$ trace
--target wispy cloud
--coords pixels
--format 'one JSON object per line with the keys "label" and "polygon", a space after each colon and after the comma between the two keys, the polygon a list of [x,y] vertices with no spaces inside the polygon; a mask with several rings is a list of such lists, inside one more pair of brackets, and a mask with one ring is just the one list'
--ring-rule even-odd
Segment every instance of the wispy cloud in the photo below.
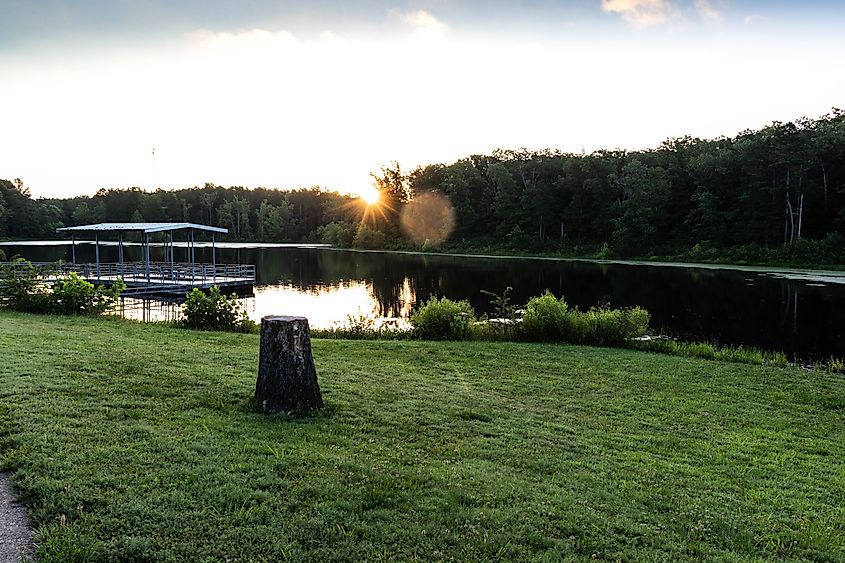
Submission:
{"label": "wispy cloud", "polygon": [[679,17],[679,12],[676,6],[669,0],[602,0],[602,11],[609,13],[617,13],[626,21],[638,27],[646,27],[665,24]]}
{"label": "wispy cloud", "polygon": [[718,22],[722,20],[722,13],[708,0],[694,0],[694,6],[700,17],[707,21]]}
{"label": "wispy cloud", "polygon": [[750,14],[752,15],[747,15],[743,20],[746,25],[750,25],[761,21],[765,19],[763,16],[756,14]]}

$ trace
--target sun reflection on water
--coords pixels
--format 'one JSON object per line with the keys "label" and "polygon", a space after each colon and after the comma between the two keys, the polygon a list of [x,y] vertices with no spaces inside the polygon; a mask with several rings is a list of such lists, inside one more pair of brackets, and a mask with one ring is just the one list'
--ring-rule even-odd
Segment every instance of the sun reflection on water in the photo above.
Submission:
{"label": "sun reflection on water", "polygon": [[[262,316],[273,315],[302,316],[308,318],[311,328],[332,328],[348,324],[350,319],[372,319],[376,327],[384,325],[406,329],[416,295],[409,279],[405,278],[400,286],[396,287],[391,305],[381,303],[371,282],[357,281],[345,281],[340,283],[320,285],[304,288],[290,284],[270,284],[256,286],[252,297],[245,297],[240,300],[250,319],[260,323]],[[181,305],[177,303],[126,298],[118,306],[114,314],[131,319],[145,321],[176,321],[181,315]]]}
{"label": "sun reflection on water", "polygon": [[401,327],[407,326],[407,320],[413,304],[413,291],[407,278],[403,284],[397,318],[384,318],[380,312],[381,308],[370,283],[355,281],[348,281],[337,284],[317,286],[305,289],[289,284],[277,284],[256,286],[254,298],[246,299],[246,310],[252,320],[259,322],[264,315],[276,315],[305,316],[312,328],[333,328],[344,324],[351,318],[367,318],[375,320],[377,325],[387,322]]}

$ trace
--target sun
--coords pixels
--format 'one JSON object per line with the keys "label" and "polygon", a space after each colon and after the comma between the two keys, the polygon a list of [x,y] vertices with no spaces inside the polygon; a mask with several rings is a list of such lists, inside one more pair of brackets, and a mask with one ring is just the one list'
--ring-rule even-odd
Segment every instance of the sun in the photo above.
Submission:
{"label": "sun", "polygon": [[380,192],[374,186],[370,186],[360,190],[358,193],[359,197],[369,206],[375,205],[379,203],[380,197]]}

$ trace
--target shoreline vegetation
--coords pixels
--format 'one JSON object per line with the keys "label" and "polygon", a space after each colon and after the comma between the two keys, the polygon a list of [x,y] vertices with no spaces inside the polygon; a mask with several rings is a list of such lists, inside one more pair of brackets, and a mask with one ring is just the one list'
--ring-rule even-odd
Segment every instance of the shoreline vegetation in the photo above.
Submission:
{"label": "shoreline vegetation", "polygon": [[193,331],[117,319],[36,315],[0,310],[0,397],[0,466],[14,472],[14,483],[35,524],[38,561],[173,560],[277,561],[282,560],[759,560],[778,559],[839,560],[845,557],[845,430],[841,423],[845,386],[842,376],[787,367],[745,365],[648,354],[634,350],[542,343],[312,340],[326,410],[311,417],[263,416],[250,406],[257,370],[258,335]]}
{"label": "shoreline vegetation", "polygon": [[[544,294],[530,298],[524,305],[512,302],[509,287],[501,294],[480,290],[490,298],[491,312],[478,316],[469,301],[454,301],[434,296],[414,308],[409,319],[410,328],[378,323],[376,318],[349,316],[344,325],[323,329],[312,329],[314,336],[331,339],[370,340],[424,340],[510,342],[545,342],[633,349],[669,355],[760,365],[786,366],[791,362],[783,352],[715,343],[682,341],[651,331],[649,312],[641,307],[615,309],[608,307],[570,308],[562,295],[559,299],[547,290]],[[74,316],[97,316],[109,312],[117,302],[124,285],[121,280],[109,288],[94,285],[73,274],[46,284],[43,278],[44,269],[17,256],[8,264],[0,262],[0,308],[29,313]],[[257,334],[259,326],[250,319],[237,296],[222,294],[216,285],[208,291],[194,289],[187,295],[178,320],[163,323],[180,328]],[[792,363],[810,369],[845,373],[845,360],[834,357],[813,359],[795,357]]]}
{"label": "shoreline vegetation", "polygon": [[845,263],[845,112],[834,108],[826,115],[770,125],[759,130],[709,140],[687,137],[666,140],[659,147],[635,151],[599,150],[589,154],[573,154],[555,150],[496,150],[486,155],[471,155],[452,163],[431,163],[406,172],[395,161],[371,176],[380,198],[377,203],[317,187],[289,190],[208,184],[181,189],[146,191],[138,187],[99,189],[94,196],[34,199],[22,179],[0,180],[0,238],[35,239],[55,235],[57,227],[103,222],[178,221],[220,225],[229,229],[229,241],[312,242],[352,248],[545,255],[568,257],[658,260],[841,268]]}

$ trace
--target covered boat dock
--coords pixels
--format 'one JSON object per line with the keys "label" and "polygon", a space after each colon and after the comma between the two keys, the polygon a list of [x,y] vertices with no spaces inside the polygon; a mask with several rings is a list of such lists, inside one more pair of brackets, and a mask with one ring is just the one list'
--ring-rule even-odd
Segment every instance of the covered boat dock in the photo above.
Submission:
{"label": "covered boat dock", "polygon": [[[102,223],[60,228],[56,232],[70,233],[72,238],[71,262],[58,264],[56,275],[74,272],[88,281],[104,284],[112,283],[120,277],[127,286],[122,295],[137,297],[148,297],[184,294],[192,288],[207,289],[214,285],[233,291],[251,292],[256,280],[255,266],[247,264],[217,264],[215,234],[228,234],[228,229],[192,223],[172,223]],[[76,263],[77,233],[94,233],[95,262]],[[211,263],[197,263],[195,259],[195,232],[211,233]],[[117,236],[118,262],[104,262],[100,260],[101,242],[100,238],[105,233]],[[128,233],[141,233],[141,260],[126,261],[124,236]],[[162,261],[151,261],[151,235],[160,235],[164,257]],[[184,255],[181,248],[177,248],[174,236],[175,232],[184,232]]]}

